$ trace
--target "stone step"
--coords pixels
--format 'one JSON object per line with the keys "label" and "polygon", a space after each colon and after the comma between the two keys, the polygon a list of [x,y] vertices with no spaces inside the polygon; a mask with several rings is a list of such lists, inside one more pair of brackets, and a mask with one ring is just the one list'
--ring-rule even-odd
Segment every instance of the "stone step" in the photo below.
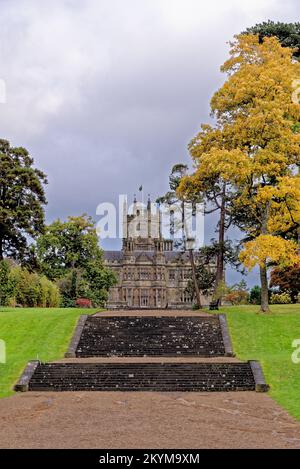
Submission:
{"label": "stone step", "polygon": [[101,357],[122,356],[159,356],[163,357],[178,356],[197,356],[208,357],[225,355],[225,351],[219,316],[205,317],[151,317],[116,316],[112,317],[87,317],[75,353],[76,357],[90,357],[97,356]]}
{"label": "stone step", "polygon": [[180,391],[255,391],[256,384],[250,362],[243,363],[128,363],[124,364],[114,363],[37,363],[28,384],[29,391],[159,391],[163,392]]}

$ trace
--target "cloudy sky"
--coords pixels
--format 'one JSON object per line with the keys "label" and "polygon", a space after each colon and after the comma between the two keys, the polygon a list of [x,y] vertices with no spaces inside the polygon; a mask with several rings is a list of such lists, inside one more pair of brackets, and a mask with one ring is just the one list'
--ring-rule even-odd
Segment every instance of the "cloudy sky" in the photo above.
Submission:
{"label": "cloudy sky", "polygon": [[297,0],[215,0],[211,2],[199,0],[42,0],[0,0],[0,82],[6,86],[6,103],[0,103],[0,135],[16,146],[25,146],[35,159],[36,164],[49,175],[47,220],[87,212],[96,218],[96,207],[101,201],[116,201],[118,193],[126,193],[130,198],[142,183],[146,194],[150,192],[154,198],[166,191],[169,169],[177,162],[190,162],[186,146],[201,124],[209,120],[209,99],[225,78],[218,70],[228,53],[228,41],[236,34],[255,23],[270,19],[290,22],[299,21]]}

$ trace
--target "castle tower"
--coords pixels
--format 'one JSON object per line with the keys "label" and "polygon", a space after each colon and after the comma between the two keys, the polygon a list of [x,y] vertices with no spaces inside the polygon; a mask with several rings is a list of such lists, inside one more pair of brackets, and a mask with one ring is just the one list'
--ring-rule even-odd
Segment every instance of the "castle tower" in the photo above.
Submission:
{"label": "castle tower", "polygon": [[173,240],[169,238],[167,239],[163,239],[162,234],[162,217],[160,205],[151,202],[150,194],[148,194],[147,205],[137,201],[136,195],[134,195],[133,202],[129,209],[130,213],[126,213],[128,209],[125,203],[123,209],[124,210],[123,217],[123,251],[152,251],[156,252],[173,251]]}
{"label": "castle tower", "polygon": [[149,194],[146,205],[138,201],[135,194],[130,208],[124,201],[123,208],[123,244],[122,251],[105,251],[104,256],[106,264],[116,273],[119,282],[111,288],[108,302],[109,308],[167,308],[182,309],[191,307],[192,299],[186,290],[190,277],[191,267],[188,252],[173,251],[172,233],[162,229],[168,219],[168,211],[163,212],[165,207],[152,203]]}

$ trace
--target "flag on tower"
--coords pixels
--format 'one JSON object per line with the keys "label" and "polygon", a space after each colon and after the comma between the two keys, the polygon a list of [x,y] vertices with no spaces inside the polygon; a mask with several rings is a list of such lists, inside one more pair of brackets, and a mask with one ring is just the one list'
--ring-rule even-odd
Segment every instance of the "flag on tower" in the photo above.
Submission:
{"label": "flag on tower", "polygon": [[142,191],[143,190],[143,186],[142,185],[139,187],[139,191]]}

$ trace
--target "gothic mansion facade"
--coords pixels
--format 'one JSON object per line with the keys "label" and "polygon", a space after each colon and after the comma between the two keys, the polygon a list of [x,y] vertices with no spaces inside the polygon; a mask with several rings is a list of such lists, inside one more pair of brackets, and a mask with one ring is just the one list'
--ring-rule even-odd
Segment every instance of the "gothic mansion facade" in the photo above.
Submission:
{"label": "gothic mansion facade", "polygon": [[[152,213],[150,200],[148,200],[147,209],[143,210],[135,200],[133,206],[133,213],[129,215],[126,207],[124,211],[125,215],[123,221],[123,245],[121,251],[104,251],[105,264],[117,275],[118,283],[110,289],[107,308],[112,309],[137,309],[141,308],[158,309],[162,308],[179,309],[190,309],[193,301],[186,289],[192,274],[189,251],[173,251],[173,240],[162,238],[161,219],[161,212]],[[210,297],[202,297],[202,304],[209,304]],[[210,266],[213,270],[216,266]]]}

